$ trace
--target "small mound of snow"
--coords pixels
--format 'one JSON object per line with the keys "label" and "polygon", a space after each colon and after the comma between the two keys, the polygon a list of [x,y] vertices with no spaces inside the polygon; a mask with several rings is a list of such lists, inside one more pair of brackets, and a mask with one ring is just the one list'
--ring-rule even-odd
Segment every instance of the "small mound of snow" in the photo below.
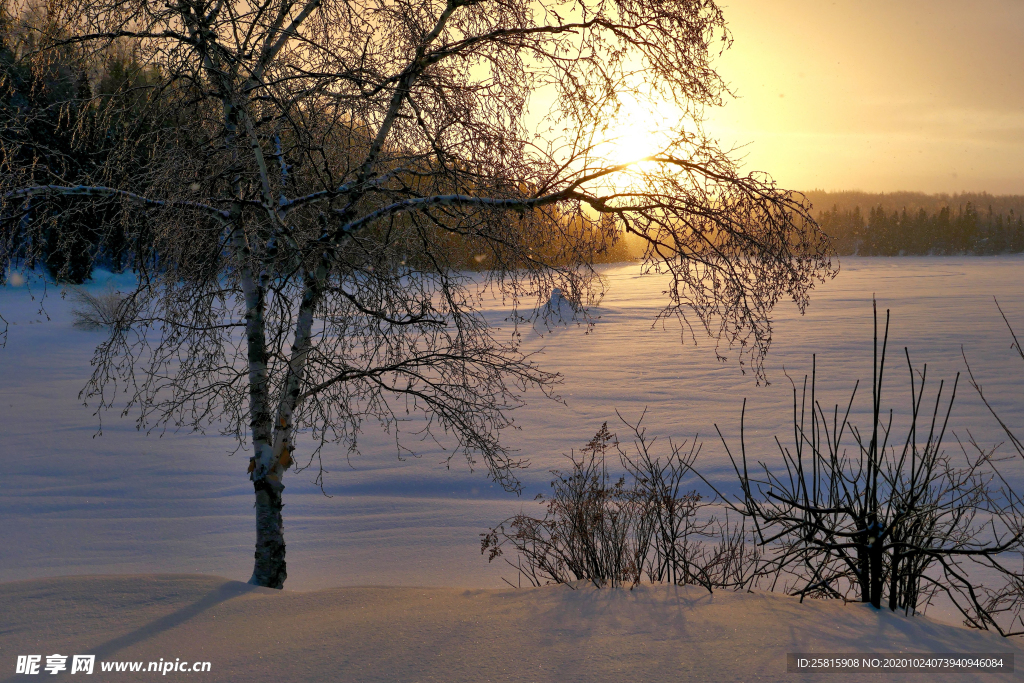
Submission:
{"label": "small mound of snow", "polygon": [[567,295],[561,288],[556,287],[552,289],[549,299],[534,309],[532,317],[534,329],[539,335],[551,331],[555,328],[567,326],[571,323],[592,326],[600,316],[598,307],[594,305],[584,305]]}
{"label": "small mound of snow", "polygon": [[538,318],[549,319],[553,321],[569,322],[576,318],[576,311],[572,303],[564,295],[561,289],[556,287],[552,289],[550,296],[547,302],[537,309]]}

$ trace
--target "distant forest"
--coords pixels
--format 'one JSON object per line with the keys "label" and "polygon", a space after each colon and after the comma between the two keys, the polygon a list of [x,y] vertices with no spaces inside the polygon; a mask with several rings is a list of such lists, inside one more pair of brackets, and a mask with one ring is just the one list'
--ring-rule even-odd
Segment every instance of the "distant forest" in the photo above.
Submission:
{"label": "distant forest", "polygon": [[[159,70],[141,65],[128,47],[94,55],[90,69],[76,70],[57,59],[34,63],[29,45],[18,43],[15,27],[5,26],[0,13],[0,137],[14,153],[0,160],[0,168],[30,169],[33,182],[43,184],[75,176],[82,185],[123,185],[133,177],[136,191],[146,193],[147,163],[162,151],[151,143],[161,137],[153,133],[172,126],[184,109],[173,107],[173,88],[158,91]],[[143,268],[142,255],[152,252],[146,245],[151,236],[144,222],[129,231],[118,202],[83,202],[62,197],[45,197],[22,203],[12,212],[0,213],[0,239],[11,239],[11,253],[30,269],[41,265],[57,280],[80,284],[90,278],[96,265],[118,272]],[[534,221],[520,222],[530,231],[531,252],[548,263],[564,263],[584,259],[596,263],[629,261],[643,253],[636,241],[615,233],[606,219],[569,218],[553,207],[533,211]],[[442,229],[423,228],[436,242],[435,251],[446,254],[448,265],[467,270],[488,269],[486,248],[471,237]],[[576,254],[571,251],[583,233],[594,233],[592,243],[602,245],[594,254]],[[402,267],[419,268],[434,267],[413,250],[401,260]],[[119,142],[129,136],[137,142],[128,150]],[[0,263],[0,285],[11,264]],[[391,225],[406,225],[403,217]]]}
{"label": "distant forest", "polygon": [[814,215],[825,232],[834,238],[836,251],[842,255],[919,255],[1024,253],[1024,195],[999,196],[977,193],[927,195],[922,193],[901,192],[882,194],[814,191],[806,194],[814,207]]}

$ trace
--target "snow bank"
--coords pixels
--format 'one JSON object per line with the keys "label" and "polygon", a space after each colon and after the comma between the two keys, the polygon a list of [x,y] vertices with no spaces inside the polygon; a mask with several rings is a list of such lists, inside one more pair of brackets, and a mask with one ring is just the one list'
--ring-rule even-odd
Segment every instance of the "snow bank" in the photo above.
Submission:
{"label": "snow bank", "polygon": [[[168,673],[165,680],[242,681],[441,681],[450,682],[515,681],[607,683],[625,681],[825,681],[844,676],[787,673],[787,653],[1014,653],[1020,666],[1020,648],[998,636],[836,601],[799,601],[773,594],[709,593],[697,588],[641,587],[631,591],[556,586],[533,589],[477,590],[401,587],[348,587],[302,593],[258,588],[212,576],[139,575],[48,579],[0,584],[0,665],[5,671],[0,681],[29,680],[13,674],[16,654],[95,654],[98,661],[209,661],[210,673]],[[886,680],[1009,682],[1015,674],[910,674],[886,676]],[[107,674],[111,681],[153,680],[153,672]]]}

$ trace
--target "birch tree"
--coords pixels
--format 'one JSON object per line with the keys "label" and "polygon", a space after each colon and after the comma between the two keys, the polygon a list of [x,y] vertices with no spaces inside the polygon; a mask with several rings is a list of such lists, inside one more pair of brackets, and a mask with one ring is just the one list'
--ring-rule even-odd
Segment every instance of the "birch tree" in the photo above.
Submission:
{"label": "birch tree", "polygon": [[[722,11],[710,0],[583,0],[69,0],[48,5],[20,55],[44,64],[48,55],[88,63],[109,49],[128,50],[147,78],[131,86],[134,127],[122,124],[112,152],[85,177],[68,178],[38,164],[17,136],[4,135],[0,193],[4,232],[1,261],[31,257],[34,226],[71,201],[106,205],[131,246],[138,287],[124,300],[123,318],[98,348],[85,396],[106,409],[123,395],[141,424],[198,430],[216,424],[250,450],[247,470],[256,498],[257,535],[253,584],[281,588],[287,575],[281,511],[284,473],[295,466],[297,435],[309,441],[302,463],[356,446],[361,425],[374,420],[396,435],[396,448],[407,449],[419,438],[445,439],[507,489],[516,490],[518,461],[498,438],[528,388],[550,393],[558,377],[537,367],[506,328],[499,336],[482,313],[489,296],[506,302],[519,321],[556,287],[582,316],[601,288],[591,263],[625,234],[645,245],[644,267],[670,275],[664,315],[704,329],[757,374],[771,340],[770,311],[787,296],[802,309],[815,282],[834,273],[827,244],[802,195],[778,188],[765,173],[747,174],[703,132],[704,113],[729,94],[711,61],[731,40]],[[623,160],[609,141],[629,102],[678,111],[678,121],[661,129],[654,152]],[[127,111],[123,98],[89,101],[101,121]],[[122,172],[128,158],[146,160],[139,171]],[[421,416],[405,439],[406,412]],[[142,116],[140,100],[160,115]]]}

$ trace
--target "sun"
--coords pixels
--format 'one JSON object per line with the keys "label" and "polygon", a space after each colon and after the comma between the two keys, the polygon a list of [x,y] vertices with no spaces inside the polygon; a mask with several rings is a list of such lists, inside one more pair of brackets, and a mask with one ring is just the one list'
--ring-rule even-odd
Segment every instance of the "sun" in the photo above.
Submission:
{"label": "sun", "polygon": [[663,152],[667,147],[672,126],[668,115],[649,103],[641,103],[636,100],[627,100],[622,102],[615,116],[600,132],[600,136],[595,146],[595,152],[608,163],[613,165],[634,164],[647,157]]}
{"label": "sun", "polygon": [[622,103],[614,117],[598,131],[593,150],[595,166],[604,168],[621,166],[622,168],[598,181],[603,188],[614,193],[628,193],[645,190],[650,182],[650,174],[657,173],[660,163],[644,159],[663,153],[669,146],[672,128],[666,116],[648,104],[630,100]]}

